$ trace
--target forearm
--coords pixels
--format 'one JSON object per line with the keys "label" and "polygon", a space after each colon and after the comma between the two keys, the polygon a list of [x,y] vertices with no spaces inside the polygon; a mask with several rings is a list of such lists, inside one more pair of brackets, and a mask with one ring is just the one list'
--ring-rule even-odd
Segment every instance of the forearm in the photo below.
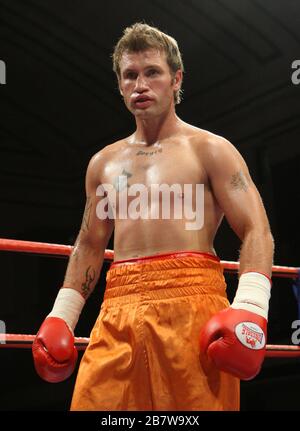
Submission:
{"label": "forearm", "polygon": [[260,272],[266,275],[271,278],[272,272],[272,268],[274,252],[274,243],[272,235],[269,230],[262,231],[257,229],[251,229],[244,237],[240,253],[240,265],[239,274],[249,271],[255,271]]}
{"label": "forearm", "polygon": [[99,277],[103,263],[105,250],[98,243],[98,247],[94,246],[88,241],[87,241],[79,235],[69,260],[64,280],[63,286],[77,290],[86,300],[94,289]]}
{"label": "forearm", "polygon": [[271,281],[274,246],[273,238],[269,230],[262,231],[255,228],[247,233],[244,238],[241,251],[240,258],[239,283],[231,308],[243,309],[261,316],[267,319],[268,315],[269,302],[271,291]]}
{"label": "forearm", "polygon": [[47,381],[52,382],[59,382],[64,380],[70,376],[75,367],[77,359],[77,351],[74,345],[74,331],[83,308],[85,304],[85,300],[94,288],[99,276],[103,260],[104,250],[101,254],[103,244],[93,245],[84,238],[81,230],[70,258],[66,273],[65,279],[62,287],[59,291],[52,309],[44,321],[33,343],[33,355],[36,370],[41,377]]}

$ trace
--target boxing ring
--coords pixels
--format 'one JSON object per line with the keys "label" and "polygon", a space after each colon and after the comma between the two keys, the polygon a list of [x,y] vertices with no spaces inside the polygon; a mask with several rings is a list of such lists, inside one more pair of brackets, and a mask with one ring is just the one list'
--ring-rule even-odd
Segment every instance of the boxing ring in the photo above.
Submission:
{"label": "boxing ring", "polygon": [[[4,251],[28,253],[56,257],[69,257],[72,252],[74,246],[36,242],[5,239],[0,239],[0,251]],[[35,335],[23,334],[14,334],[0,333],[0,348],[9,348],[26,349],[31,348]],[[294,345],[277,345],[267,344],[265,358],[293,358],[300,357],[300,346]],[[300,267],[295,267],[272,265],[272,277],[290,278],[300,285]],[[237,273],[239,269],[239,263],[232,261],[220,261],[225,273]],[[85,350],[90,339],[86,337],[75,337],[75,346],[78,351]],[[112,262],[114,255],[113,250],[106,249],[104,257],[105,261]]]}

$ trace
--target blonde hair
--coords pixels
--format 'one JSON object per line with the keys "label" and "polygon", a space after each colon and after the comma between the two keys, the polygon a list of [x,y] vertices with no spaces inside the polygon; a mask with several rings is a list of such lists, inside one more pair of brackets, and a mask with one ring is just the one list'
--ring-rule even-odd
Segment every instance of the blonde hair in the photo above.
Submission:
{"label": "blonde hair", "polygon": [[[144,51],[148,49],[155,48],[165,53],[166,55],[166,60],[170,68],[171,74],[175,75],[176,71],[180,69],[184,72],[184,67],[181,54],[176,40],[172,37],[156,28],[143,23],[136,23],[131,26],[124,29],[123,36],[122,36],[115,47],[112,55],[113,63],[113,69],[120,81],[120,62],[124,52],[137,52]],[[181,100],[182,90],[181,88],[174,93],[174,98],[175,104],[179,104]]]}

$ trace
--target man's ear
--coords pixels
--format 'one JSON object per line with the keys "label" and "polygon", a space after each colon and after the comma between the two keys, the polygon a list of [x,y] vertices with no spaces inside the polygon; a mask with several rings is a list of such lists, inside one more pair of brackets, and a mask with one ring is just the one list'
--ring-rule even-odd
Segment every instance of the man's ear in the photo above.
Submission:
{"label": "man's ear", "polygon": [[183,73],[181,69],[179,69],[175,72],[173,80],[174,90],[175,91],[176,91],[180,90],[182,83],[183,77]]}

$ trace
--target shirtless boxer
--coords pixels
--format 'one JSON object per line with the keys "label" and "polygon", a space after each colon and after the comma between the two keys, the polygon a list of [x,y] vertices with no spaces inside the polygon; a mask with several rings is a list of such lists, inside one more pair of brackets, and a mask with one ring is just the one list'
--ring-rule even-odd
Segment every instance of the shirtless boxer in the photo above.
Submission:
{"label": "shirtless boxer", "polygon": [[[51,311],[41,326],[33,346],[34,363],[38,374],[48,382],[58,382],[69,377],[76,364],[73,332],[84,304],[99,278],[108,241],[114,230],[114,260],[107,274],[107,283],[101,310],[90,337],[90,342],[81,361],[71,405],[71,410],[239,410],[239,379],[251,379],[258,373],[264,358],[273,249],[273,240],[262,201],[242,157],[232,144],[222,137],[187,124],[176,115],[175,105],[180,102],[183,68],[181,57],[176,40],[152,27],[138,23],[125,30],[114,51],[113,60],[121,94],[128,109],[135,116],[136,130],[132,135],[102,149],[90,161],[86,176],[86,205],[81,228],[69,262],[64,282]],[[134,198],[128,194],[129,187],[142,184],[148,191],[155,184],[177,185],[182,188],[178,198],[185,200],[185,184],[194,186],[192,202],[196,203],[195,188],[199,183],[204,185],[204,222],[198,229],[188,229],[186,213],[180,218],[151,218],[153,207],[164,202],[161,194],[158,201],[147,200],[146,217],[130,218],[130,205]],[[234,302],[229,306],[222,269],[214,248],[214,238],[224,215],[241,241],[239,283]],[[112,202],[103,184],[111,186],[118,196],[127,194],[128,217],[120,217],[120,201]],[[104,217],[103,199],[107,199],[109,210]]]}

